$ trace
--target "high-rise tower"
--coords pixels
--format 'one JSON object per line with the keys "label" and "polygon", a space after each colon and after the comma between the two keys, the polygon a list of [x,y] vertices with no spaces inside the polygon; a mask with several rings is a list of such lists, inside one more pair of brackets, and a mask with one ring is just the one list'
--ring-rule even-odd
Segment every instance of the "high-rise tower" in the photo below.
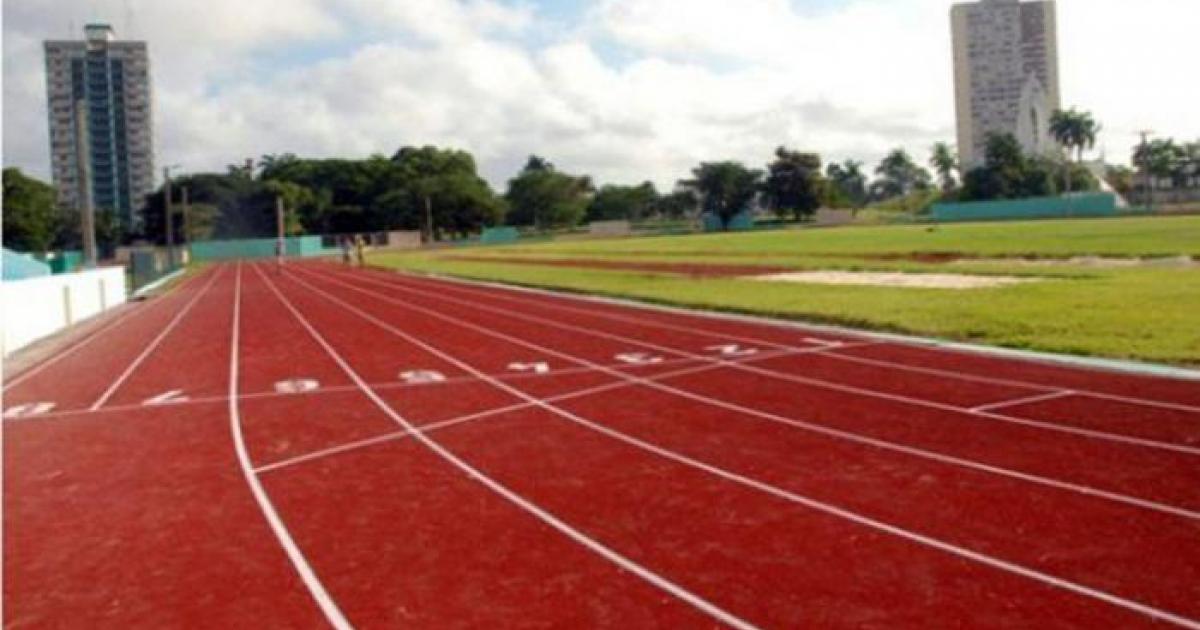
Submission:
{"label": "high-rise tower", "polygon": [[[137,229],[145,197],[153,188],[154,161],[149,57],[146,42],[117,41],[113,29],[105,24],[86,25],[84,41],[45,41],[45,48],[52,172],[60,204],[78,209],[83,185],[89,186],[94,209],[113,209],[128,229]],[[81,182],[77,145],[77,101],[82,101],[86,120],[86,153],[90,166],[90,181]]]}
{"label": "high-rise tower", "polygon": [[955,5],[951,11],[953,36],[959,156],[962,167],[968,169],[983,163],[987,138],[990,133],[1007,133],[1013,135],[1029,153],[1046,154],[1058,149],[1049,132],[1049,118],[1061,105],[1058,64],[1056,10],[1054,0],[1023,2],[1017,0],[983,0],[974,3]]}

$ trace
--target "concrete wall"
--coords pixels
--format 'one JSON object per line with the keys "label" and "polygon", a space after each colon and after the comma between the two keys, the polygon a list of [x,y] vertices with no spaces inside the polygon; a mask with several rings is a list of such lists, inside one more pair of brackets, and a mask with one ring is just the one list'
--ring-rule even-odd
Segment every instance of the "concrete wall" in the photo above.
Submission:
{"label": "concrete wall", "polygon": [[835,209],[821,208],[815,213],[813,221],[815,225],[824,227],[846,225],[853,223],[855,218],[853,210],[839,210]]}
{"label": "concrete wall", "polygon": [[937,203],[931,207],[931,219],[936,222],[985,221],[1085,217],[1102,217],[1119,216],[1115,195],[1100,193],[1090,193],[1066,196],[962,203]]}
{"label": "concrete wall", "polygon": [[3,332],[2,349],[4,356],[35,341],[123,303],[127,300],[125,273],[121,266],[74,273],[54,275],[1,283],[3,319],[2,324]]}
{"label": "concrete wall", "polygon": [[628,236],[632,234],[632,228],[630,222],[626,220],[616,220],[612,221],[596,221],[588,223],[588,230],[590,235],[600,237],[615,237]]}
{"label": "concrete wall", "polygon": [[391,231],[387,233],[386,249],[418,249],[423,246],[421,231]]}

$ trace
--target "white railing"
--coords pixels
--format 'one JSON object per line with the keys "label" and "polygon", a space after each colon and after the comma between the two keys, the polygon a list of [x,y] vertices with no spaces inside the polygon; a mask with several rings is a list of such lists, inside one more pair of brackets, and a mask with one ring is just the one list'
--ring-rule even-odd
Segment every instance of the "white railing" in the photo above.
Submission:
{"label": "white railing", "polygon": [[39,277],[1,283],[3,332],[2,351],[5,356],[37,340],[124,303],[127,299],[125,272],[121,266],[73,273]]}

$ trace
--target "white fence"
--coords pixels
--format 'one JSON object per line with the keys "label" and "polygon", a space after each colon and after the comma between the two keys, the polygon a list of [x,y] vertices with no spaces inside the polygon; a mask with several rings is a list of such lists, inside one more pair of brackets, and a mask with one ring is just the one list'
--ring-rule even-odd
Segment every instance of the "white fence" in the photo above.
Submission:
{"label": "white fence", "polygon": [[3,302],[3,352],[4,356],[33,342],[125,302],[127,298],[124,268],[116,267],[4,282],[0,286]]}

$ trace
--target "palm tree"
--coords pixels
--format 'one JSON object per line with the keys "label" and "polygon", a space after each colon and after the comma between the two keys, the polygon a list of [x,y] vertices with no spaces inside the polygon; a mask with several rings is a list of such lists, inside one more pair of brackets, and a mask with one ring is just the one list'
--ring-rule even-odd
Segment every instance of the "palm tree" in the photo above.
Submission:
{"label": "palm tree", "polygon": [[943,192],[948,192],[952,190],[956,187],[956,182],[954,178],[954,172],[957,168],[957,162],[952,148],[948,143],[942,142],[938,142],[932,146],[932,153],[930,159],[930,164],[935,170],[939,176]]}
{"label": "palm tree", "polygon": [[[1070,152],[1074,151],[1077,164],[1081,164],[1084,150],[1093,148],[1101,128],[1089,112],[1078,112],[1073,108],[1069,110],[1056,110],[1053,114],[1050,121],[1050,132],[1057,142]],[[1071,170],[1069,166],[1065,169],[1066,193],[1071,193]]]}

